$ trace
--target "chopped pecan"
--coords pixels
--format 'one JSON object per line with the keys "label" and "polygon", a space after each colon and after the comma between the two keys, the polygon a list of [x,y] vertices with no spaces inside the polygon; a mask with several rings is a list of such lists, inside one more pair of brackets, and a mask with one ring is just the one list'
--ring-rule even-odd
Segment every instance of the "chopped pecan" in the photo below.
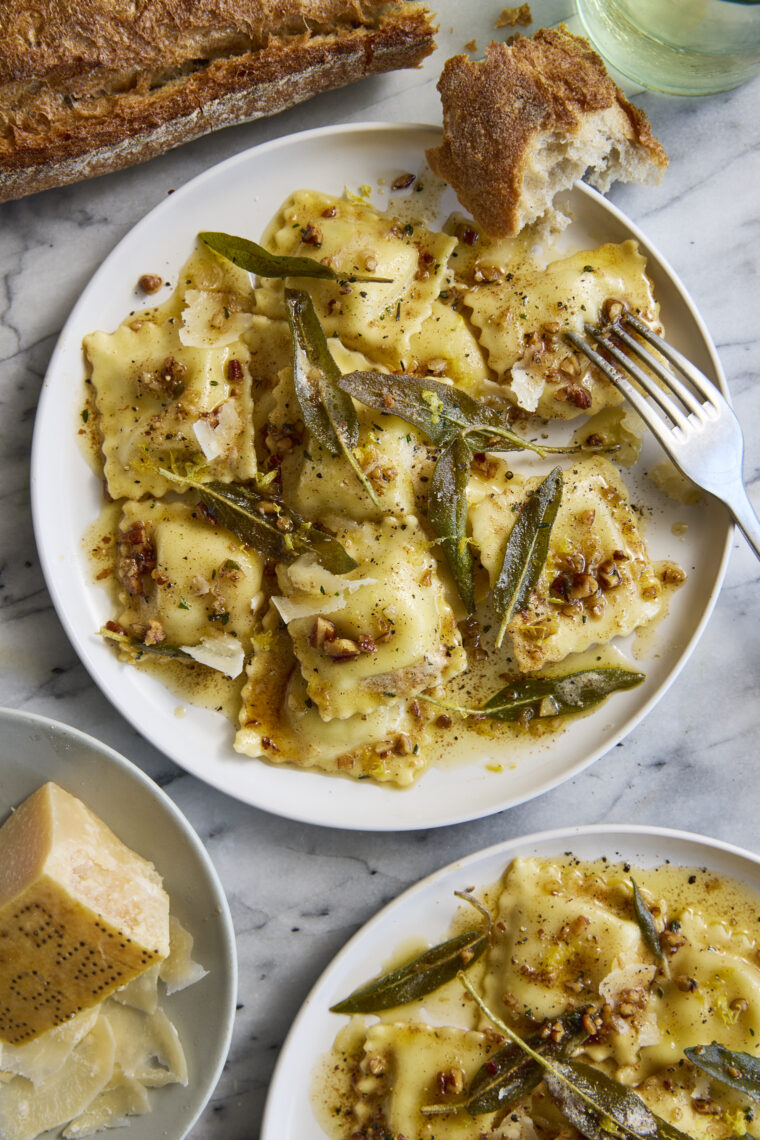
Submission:
{"label": "chopped pecan", "polygon": [[397,191],[405,189],[412,185],[416,179],[416,177],[413,173],[405,172],[400,175],[391,183],[391,191]]}
{"label": "chopped pecan", "polygon": [[436,1079],[437,1088],[440,1095],[458,1095],[463,1091],[465,1076],[463,1070],[457,1067],[452,1067],[452,1069],[438,1073]]}
{"label": "chopped pecan", "polygon": [[456,235],[460,241],[469,246],[474,246],[478,241],[480,236],[477,230],[467,223],[460,223],[456,230]]}
{"label": "chopped pecan", "polygon": [[324,653],[332,659],[338,662],[352,659],[358,657],[361,651],[357,642],[351,639],[343,637],[336,637],[330,641],[325,641],[322,648]]}
{"label": "chopped pecan", "polygon": [[568,590],[569,597],[573,599],[583,599],[588,598],[595,594],[598,588],[598,584],[596,579],[593,575],[586,573],[575,573],[572,577]]}
{"label": "chopped pecan", "polygon": [[335,627],[333,623],[320,614],[316,619],[309,640],[309,644],[314,648],[321,650],[324,646],[326,642],[331,642],[335,640]]}
{"label": "chopped pecan", "polygon": [[613,589],[619,587],[622,581],[619,569],[614,558],[609,558],[600,564],[596,572],[597,577],[602,589],[607,590]]}
{"label": "chopped pecan", "polygon": [[138,280],[138,287],[144,294],[154,294],[163,286],[163,280],[161,276],[154,274],[142,274]]}
{"label": "chopped pecan", "polygon": [[558,400],[569,403],[581,409],[588,409],[591,405],[591,397],[589,392],[584,388],[579,385],[567,385],[557,391],[555,395]]}
{"label": "chopped pecan", "polygon": [[117,565],[117,576],[127,592],[132,596],[144,595],[143,576],[150,575],[156,566],[156,550],[149,536],[146,524],[138,522],[120,536],[118,545],[119,553]]}
{"label": "chopped pecan", "polygon": [[319,227],[309,222],[302,233],[302,243],[320,247],[322,243],[322,233]]}
{"label": "chopped pecan", "polygon": [[158,621],[152,619],[148,621],[147,628],[143,638],[143,643],[148,646],[152,645],[156,645],[166,640],[166,633],[163,627]]}

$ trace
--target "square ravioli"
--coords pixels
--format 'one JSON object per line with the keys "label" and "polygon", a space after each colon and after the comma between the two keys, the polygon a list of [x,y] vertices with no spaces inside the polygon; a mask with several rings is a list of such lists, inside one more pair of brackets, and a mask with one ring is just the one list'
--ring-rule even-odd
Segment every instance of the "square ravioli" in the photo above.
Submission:
{"label": "square ravioli", "polygon": [[[659,332],[658,309],[646,271],[646,261],[632,239],[616,245],[610,243],[549,262],[545,267],[528,255],[511,260],[482,261],[472,284],[464,283],[463,299],[489,364],[512,399],[521,409],[548,418],[571,419],[583,413],[592,414],[623,399],[611,383],[561,336],[567,328],[581,334],[585,323],[598,324],[626,307]],[[454,272],[469,272],[466,263],[460,259]],[[464,256],[472,258],[471,249]]]}
{"label": "square ravioli", "polygon": [[163,495],[171,485],[157,470],[177,462],[206,462],[209,477],[226,481],[251,479],[256,473],[252,418],[251,353],[241,338],[253,325],[251,289],[239,270],[218,265],[219,258],[200,249],[180,272],[181,284],[166,303],[130,316],[114,333],[95,331],[84,338],[101,438],[107,489],[112,498],[138,498],[146,494]]}
{"label": "square ravioli", "polygon": [[602,982],[613,970],[641,966],[647,970],[646,981],[650,981],[654,971],[639,928],[631,916],[630,883],[612,886],[602,891],[598,879],[590,886],[574,868],[535,858],[515,858],[507,870],[497,908],[498,934],[487,951],[487,967],[484,979],[484,997],[491,1010],[513,1023],[515,1018],[527,1017],[538,1022],[557,1015],[570,1008],[596,1002]]}
{"label": "square ravioli", "polygon": [[264,758],[274,764],[286,764],[359,779],[369,778],[407,787],[420,775],[426,763],[425,748],[427,738],[422,717],[411,713],[408,702],[387,699],[367,713],[324,722],[306,691],[306,686],[295,658],[291,640],[283,629],[255,636],[253,656],[246,667],[247,677],[243,690],[235,750],[244,755]]}
{"label": "square ravioli", "polygon": [[[381,511],[376,507],[343,454],[333,455],[306,432],[294,388],[291,370],[283,370],[271,395],[265,431],[265,445],[272,455],[278,455],[283,495],[299,514],[316,521],[327,515],[338,515],[358,521],[378,518],[383,513],[396,515],[413,514],[427,503],[427,488],[433,465],[432,451],[417,430],[397,417],[380,413],[356,402],[360,438],[353,452],[381,505]],[[335,339],[328,343],[331,355],[343,373],[365,370],[373,367],[362,354],[346,349]]]}
{"label": "square ravioli", "polygon": [[367,1030],[363,1050],[353,1082],[356,1097],[351,1106],[356,1127],[364,1130],[381,1123],[391,1136],[422,1140],[477,1140],[486,1135],[494,1113],[471,1117],[461,1111],[428,1115],[422,1113],[423,1106],[456,1104],[480,1067],[496,1049],[497,1035],[457,1028],[405,1023],[376,1024]]}
{"label": "square ravioli", "polygon": [[[393,368],[403,368],[412,358],[411,338],[419,331],[439,294],[448,256],[455,243],[454,238],[429,230],[419,222],[404,224],[360,201],[334,197],[315,191],[299,191],[290,197],[266,231],[262,244],[278,255],[309,256],[333,267],[337,272],[387,278],[389,282],[339,282],[309,279],[305,282],[326,335],[339,337],[343,344]],[[257,292],[257,309],[273,315],[278,312],[272,296],[282,295],[282,284],[269,282]],[[298,278],[288,281],[298,288]]]}
{"label": "square ravioli", "polygon": [[131,636],[152,645],[168,644],[191,648],[208,643],[209,652],[235,641],[239,647],[239,673],[242,669],[242,655],[249,651],[255,619],[254,607],[261,596],[263,559],[222,526],[211,526],[203,517],[200,509],[189,504],[152,498],[124,504],[119,524],[117,566],[123,608],[118,616],[118,624]]}
{"label": "square ravioli", "polygon": [[[663,586],[651,562],[620,474],[606,458],[591,455],[564,469],[562,500],[552,531],[546,563],[527,607],[514,615],[506,628],[512,639],[515,658],[520,671],[531,672],[574,653],[630,633],[657,618],[663,606]],[[540,476],[528,478],[509,472],[501,462],[495,479],[472,478],[469,489],[469,517],[473,539],[493,587],[501,569],[506,541],[521,505],[542,480]]]}
{"label": "square ravioli", "polygon": [[386,517],[379,523],[348,524],[336,536],[359,566],[346,575],[327,575],[321,567],[303,558],[288,566],[278,566],[278,580],[284,597],[278,607],[286,622],[306,685],[307,694],[325,720],[369,713],[390,698],[409,699],[464,671],[467,661],[454,614],[445,594],[428,541],[414,515],[395,518]]}

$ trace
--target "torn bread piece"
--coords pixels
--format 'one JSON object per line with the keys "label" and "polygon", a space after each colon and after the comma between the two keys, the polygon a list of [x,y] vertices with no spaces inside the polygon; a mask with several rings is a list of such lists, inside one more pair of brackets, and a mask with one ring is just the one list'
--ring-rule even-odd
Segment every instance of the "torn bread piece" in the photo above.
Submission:
{"label": "torn bread piece", "polygon": [[604,193],[614,180],[658,182],[668,162],[666,152],[653,135],[645,114],[630,103],[607,75],[603,62],[585,40],[560,27],[540,30],[532,38],[520,37],[512,45],[491,43],[483,61],[470,61],[465,54],[448,59],[438,85],[443,104],[444,136],[442,144],[425,152],[432,170],[452,185],[462,205],[489,234],[496,236],[514,235],[540,217],[560,229],[563,223],[552,207],[554,196],[583,176]]}

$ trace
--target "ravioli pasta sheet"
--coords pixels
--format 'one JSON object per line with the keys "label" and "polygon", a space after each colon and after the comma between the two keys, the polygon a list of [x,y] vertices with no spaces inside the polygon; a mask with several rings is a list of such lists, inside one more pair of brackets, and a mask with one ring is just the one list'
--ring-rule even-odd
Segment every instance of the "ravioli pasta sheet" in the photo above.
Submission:
{"label": "ravioli pasta sheet", "polygon": [[[757,1061],[760,1033],[759,901],[746,886],[705,869],[664,866],[649,870],[607,862],[584,863],[567,854],[560,858],[516,858],[499,883],[485,892],[492,925],[486,953],[465,971],[493,1019],[465,996],[456,977],[414,1002],[355,1018],[341,1030],[314,1086],[316,1111],[328,1134],[338,1140],[357,1135],[373,1140],[389,1135],[412,1140],[580,1140],[581,1134],[551,1089],[538,1079],[528,1087],[504,1068],[505,1026],[545,1055],[565,1041],[566,1059],[593,1067],[622,1090],[633,1090],[649,1110],[690,1140],[725,1140],[734,1135],[760,1136],[753,1098],[700,1069],[684,1051],[713,1043]],[[655,930],[659,955],[646,940],[633,903],[634,879]],[[474,1102],[486,1083],[495,1088],[495,1100]],[[458,915],[455,929],[473,925],[473,911]]]}
{"label": "ravioli pasta sheet", "polygon": [[[470,399],[468,415],[500,423],[513,444],[542,434],[548,418],[589,417],[619,400],[614,388],[563,340],[562,332],[629,307],[656,328],[660,319],[643,258],[633,241],[563,255],[538,247],[533,234],[494,243],[461,216],[452,216],[441,231],[379,211],[360,198],[300,189],[288,198],[264,232],[263,245],[275,258],[310,258],[332,278],[252,276],[201,241],[166,302],[129,315],[117,330],[87,335],[88,412],[111,501],[95,544],[99,579],[112,591],[112,617],[103,631],[127,665],[149,668],[180,694],[237,716],[236,749],[242,756],[407,787],[447,750],[447,741],[492,737],[506,743],[562,722],[552,698],[510,725],[471,716],[505,679],[525,680],[553,668],[576,669],[583,653],[653,622],[664,613],[667,590],[684,575],[652,564],[613,451],[604,456],[587,453],[603,426],[596,415],[583,438],[586,453],[559,457],[565,489],[542,570],[532,591],[506,622],[506,638],[497,648],[493,600],[512,527],[549,468],[527,452],[495,456],[504,438],[441,417],[440,384]],[[381,402],[339,394],[334,377],[350,374],[405,387],[399,403],[388,388]],[[292,297],[313,312],[307,364],[294,374]],[[452,439],[461,429],[457,468],[445,475]],[[419,380],[417,412],[410,415],[407,394]],[[462,585],[462,572],[473,575],[470,595]]]}

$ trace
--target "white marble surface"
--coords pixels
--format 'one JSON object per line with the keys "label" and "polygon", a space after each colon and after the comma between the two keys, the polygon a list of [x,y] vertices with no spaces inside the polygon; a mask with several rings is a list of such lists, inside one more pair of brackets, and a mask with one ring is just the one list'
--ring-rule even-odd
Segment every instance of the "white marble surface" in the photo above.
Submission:
{"label": "white marble surface", "polygon": [[[0,206],[0,401],[0,704],[49,716],[77,726],[125,753],[167,789],[206,842],[228,894],[239,941],[240,1004],[231,1055],[215,1096],[192,1134],[195,1140],[240,1140],[257,1135],[270,1073],[290,1021],[323,967],[360,924],[409,884],[451,860],[509,836],[573,823],[636,822],[694,830],[757,849],[760,646],[756,633],[760,616],[759,566],[737,536],[722,594],[696,652],[664,700],[627,740],[582,775],[532,803],[474,824],[421,833],[364,835],[293,824],[232,800],[196,781],[155,751],[111,707],[76,659],[54,612],[40,571],[31,528],[28,465],[37,394],[59,330],[84,283],[122,235],[169,191],[218,161],[259,142],[311,126],[372,119],[440,122],[436,80],[444,59],[474,36],[481,48],[490,37],[503,0],[439,0],[440,48],[422,70],[373,79],[269,120],[221,132],[123,173]],[[610,197],[641,226],[683,277],[716,341],[747,436],[746,478],[759,507],[760,237],[760,78],[738,91],[696,101],[646,94],[639,97],[672,161],[660,188],[617,187]],[[548,25],[568,12],[567,0],[533,0],[536,21]]]}

